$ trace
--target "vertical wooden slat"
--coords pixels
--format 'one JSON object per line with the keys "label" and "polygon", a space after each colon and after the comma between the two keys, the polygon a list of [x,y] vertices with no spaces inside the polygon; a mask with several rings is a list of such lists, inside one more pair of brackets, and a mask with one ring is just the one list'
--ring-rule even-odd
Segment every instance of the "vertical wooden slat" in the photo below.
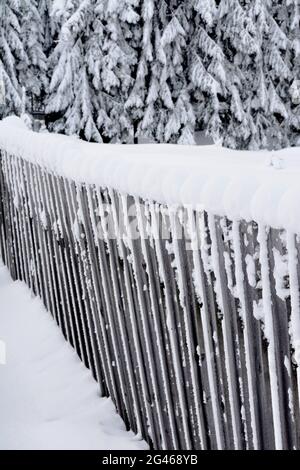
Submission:
{"label": "vertical wooden slat", "polygon": [[283,410],[281,406],[282,401],[281,397],[280,368],[282,365],[279,361],[279,350],[276,326],[276,314],[272,301],[272,297],[270,275],[270,260],[268,250],[268,227],[263,225],[259,226],[258,239],[260,246],[260,259],[262,278],[263,304],[264,314],[264,320],[266,336],[268,343],[268,358],[270,374],[270,382],[272,406],[272,417],[274,426],[275,450],[282,450],[285,446],[285,435],[283,427]]}
{"label": "vertical wooden slat", "polygon": [[[126,327],[127,307],[125,288],[121,274],[120,260],[118,257],[116,243],[109,230],[113,228],[108,226],[105,214],[106,210],[111,207],[105,194],[96,189],[95,198],[96,196],[97,213],[99,217],[100,229],[103,236],[103,243],[99,240],[100,257],[104,275],[106,276],[112,287],[111,299],[113,303],[114,312],[117,316],[117,323],[120,334],[121,345],[120,346],[125,363],[126,376],[128,373],[128,382],[125,378],[125,384],[127,381],[127,398],[128,404],[127,408],[128,418],[132,428],[140,435],[142,435],[144,426],[142,415],[143,405],[141,402],[142,398],[139,392],[138,384],[135,378],[134,365],[134,352],[133,341],[131,341],[130,333]],[[132,398],[132,406],[129,404]],[[114,220],[112,224],[114,228]],[[114,233],[116,238],[115,228]]]}
{"label": "vertical wooden slat", "polygon": [[212,262],[216,279],[216,286],[217,298],[223,316],[222,321],[222,329],[224,345],[225,363],[228,385],[228,390],[230,405],[230,416],[232,428],[234,449],[242,449],[242,444],[240,406],[238,378],[237,376],[235,360],[236,360],[234,352],[232,323],[230,306],[228,294],[228,282],[225,268],[223,255],[224,251],[223,242],[218,223],[213,215],[208,214],[208,222],[212,243]]}
{"label": "vertical wooden slat", "polygon": [[205,280],[205,276],[201,254],[201,247],[199,229],[196,217],[193,210],[189,209],[188,212],[188,222],[191,241],[191,247],[193,255],[194,271],[194,280],[199,298],[198,299],[201,303],[201,319],[202,323],[204,348],[206,356],[208,379],[209,400],[212,402],[213,428],[212,432],[213,432],[215,436],[217,449],[222,450],[224,447],[224,438],[223,431],[221,405],[218,394],[217,377],[217,371],[215,361],[215,354],[213,344],[213,337],[211,325],[210,311]]}
{"label": "vertical wooden slat", "polygon": [[[76,184],[0,149],[0,254],[13,278],[25,281],[36,295],[40,295],[47,309],[52,313],[66,338],[99,382],[100,394],[111,396],[127,426],[145,438],[155,449],[264,449],[299,448],[300,442],[300,325],[299,314],[300,244],[298,236],[245,221],[230,220],[200,211],[168,206],[119,193],[115,190]],[[106,210],[110,216],[111,226],[107,226]],[[186,246],[191,235],[191,247]]]}

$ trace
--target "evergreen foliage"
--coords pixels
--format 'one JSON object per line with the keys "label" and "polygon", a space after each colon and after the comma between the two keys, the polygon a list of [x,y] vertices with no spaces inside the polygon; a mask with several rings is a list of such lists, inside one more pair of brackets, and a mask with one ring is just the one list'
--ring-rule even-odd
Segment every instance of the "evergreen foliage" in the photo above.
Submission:
{"label": "evergreen foliage", "polygon": [[0,118],[13,113],[20,113],[22,106],[22,90],[18,72],[18,68],[19,64],[27,59],[25,53],[23,41],[21,34],[20,16],[21,0],[4,0],[0,2]]}
{"label": "evergreen foliage", "polygon": [[46,103],[47,123],[50,130],[78,136],[89,141],[126,143],[144,141],[194,144],[196,130],[205,131],[215,141],[229,147],[244,149],[279,148],[300,143],[300,0],[126,0],[1,0],[0,5],[0,114],[21,113],[25,92],[27,113],[32,112],[37,104],[42,107]]}

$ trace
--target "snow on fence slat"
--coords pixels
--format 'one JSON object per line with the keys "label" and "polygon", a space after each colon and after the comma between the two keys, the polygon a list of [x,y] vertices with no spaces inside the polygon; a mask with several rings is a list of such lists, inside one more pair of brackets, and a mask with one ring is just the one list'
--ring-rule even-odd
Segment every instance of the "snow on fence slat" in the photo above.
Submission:
{"label": "snow on fence slat", "polygon": [[[300,336],[299,279],[300,231],[296,208],[292,196],[296,197],[300,167],[296,163],[294,150],[274,154],[267,165],[265,152],[241,153],[245,166],[237,162],[237,153],[221,149],[150,146],[126,147],[85,144],[71,138],[33,133],[23,128],[17,120],[11,118],[0,123],[0,252],[14,279],[24,280],[36,295],[40,296],[65,336],[98,382],[100,395],[110,395],[127,426],[143,437],[156,449],[285,449],[300,448],[299,340]],[[204,157],[200,152],[207,152],[212,161]]]}

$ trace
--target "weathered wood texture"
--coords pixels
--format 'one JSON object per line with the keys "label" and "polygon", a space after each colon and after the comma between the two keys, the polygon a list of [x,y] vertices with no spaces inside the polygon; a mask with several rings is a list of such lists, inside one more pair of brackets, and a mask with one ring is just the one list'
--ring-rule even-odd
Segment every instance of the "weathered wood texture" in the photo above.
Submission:
{"label": "weathered wood texture", "polygon": [[156,449],[300,449],[299,383],[299,344],[295,327],[299,321],[299,264],[300,244],[297,236],[242,221],[235,221],[182,207],[167,207],[154,202],[145,201],[104,188],[89,187],[65,180],[19,158],[2,152],[0,170],[0,253],[13,278],[24,281],[40,297],[65,336],[98,382],[101,396],[111,396],[127,426],[144,438]]}

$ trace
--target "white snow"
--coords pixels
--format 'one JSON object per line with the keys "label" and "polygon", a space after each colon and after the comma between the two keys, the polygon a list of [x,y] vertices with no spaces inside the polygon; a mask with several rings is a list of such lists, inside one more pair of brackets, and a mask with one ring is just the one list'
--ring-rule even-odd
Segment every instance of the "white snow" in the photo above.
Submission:
{"label": "white snow", "polygon": [[281,450],[283,447],[282,435],[283,437],[283,425],[280,411],[279,384],[277,367],[276,366],[276,360],[274,326],[273,310],[272,305],[272,300],[269,271],[270,271],[267,243],[268,229],[260,225],[258,233],[258,240],[260,247],[260,259],[262,282],[262,303],[264,315],[264,332],[269,344],[268,345],[268,357],[270,380],[274,429],[275,443],[276,449]]}
{"label": "white snow", "polygon": [[226,215],[232,219],[252,220],[276,228],[284,227],[295,233],[300,233],[300,219],[298,215],[298,201],[300,197],[300,148],[289,148],[275,152],[265,151],[236,151],[217,146],[192,146],[159,144],[137,145],[112,145],[88,143],[75,138],[56,134],[38,133],[29,130],[14,116],[0,122],[0,148],[60,175],[76,181],[107,187],[157,202],[182,204],[205,209],[213,214]]}
{"label": "white snow", "polygon": [[0,365],[0,449],[110,449],[135,450],[147,448],[146,444],[138,439],[132,432],[127,432],[110,399],[99,397],[97,384],[92,378],[90,373],[80,361],[72,348],[67,344],[49,313],[45,311],[39,299],[32,298],[26,286],[19,282],[13,284],[6,269],[0,264],[0,342],[6,346],[6,365]]}
{"label": "white snow", "polygon": [[256,275],[255,262],[253,256],[247,254],[245,258],[247,275],[249,284],[251,287],[255,288],[257,283],[256,280]]}

